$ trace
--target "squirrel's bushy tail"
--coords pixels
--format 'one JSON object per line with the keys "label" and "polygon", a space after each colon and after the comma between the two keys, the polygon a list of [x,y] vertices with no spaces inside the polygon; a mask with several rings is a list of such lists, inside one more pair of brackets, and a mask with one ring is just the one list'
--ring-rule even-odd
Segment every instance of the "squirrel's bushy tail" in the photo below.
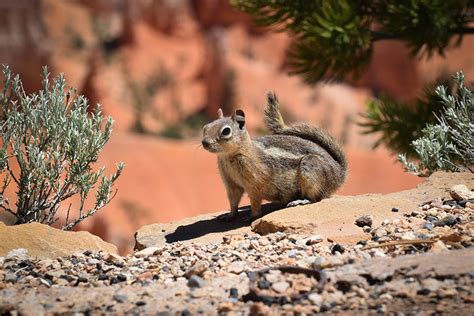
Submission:
{"label": "squirrel's bushy tail", "polygon": [[267,95],[267,106],[264,113],[265,115],[265,122],[270,131],[275,134],[278,134],[286,128],[287,128],[282,117],[279,109],[279,105],[278,100],[274,92],[269,92]]}
{"label": "squirrel's bushy tail", "polygon": [[321,129],[304,123],[297,124],[289,126],[285,124],[280,112],[278,100],[274,92],[269,92],[267,95],[267,106],[265,110],[265,121],[268,128],[273,134],[297,136],[315,143],[325,149],[344,170],[347,168],[347,162],[344,154],[339,144],[328,133]]}

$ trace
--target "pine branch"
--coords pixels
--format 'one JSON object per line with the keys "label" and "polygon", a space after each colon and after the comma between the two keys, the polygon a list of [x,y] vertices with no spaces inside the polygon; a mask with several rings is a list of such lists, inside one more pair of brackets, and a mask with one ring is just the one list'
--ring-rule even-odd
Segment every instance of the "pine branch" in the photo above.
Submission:
{"label": "pine branch", "polygon": [[458,27],[460,28],[455,28],[451,30],[453,33],[460,34],[474,34],[474,28],[464,27]]}
{"label": "pine branch", "polygon": [[[350,76],[356,79],[365,70],[371,59],[374,42],[385,40],[399,40],[407,44],[413,56],[422,55],[430,57],[434,54],[443,54],[445,49],[460,44],[463,35],[474,34],[474,30],[469,26],[474,6],[468,1],[398,1],[394,0],[369,2],[353,0],[327,1],[305,1],[301,0],[287,1],[261,0],[230,0],[233,5],[253,16],[259,25],[276,27],[281,31],[289,31],[295,36],[296,40],[290,51],[290,63],[293,67],[292,72],[303,76],[306,82],[315,83],[321,80],[338,80]],[[452,37],[459,37],[453,46]]]}
{"label": "pine branch", "polygon": [[384,40],[400,40],[400,37],[394,34],[390,34],[378,31],[371,30],[370,32],[371,34],[371,38],[372,42],[374,42]]}

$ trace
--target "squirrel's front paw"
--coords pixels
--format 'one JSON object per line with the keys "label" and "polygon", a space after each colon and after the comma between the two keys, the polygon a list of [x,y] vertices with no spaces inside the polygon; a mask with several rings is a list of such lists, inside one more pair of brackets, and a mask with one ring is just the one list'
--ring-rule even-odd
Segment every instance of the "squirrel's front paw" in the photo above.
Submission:
{"label": "squirrel's front paw", "polygon": [[260,213],[255,214],[251,214],[249,217],[249,221],[252,222],[257,219],[263,216],[262,213],[258,212]]}
{"label": "squirrel's front paw", "polygon": [[217,217],[217,219],[223,222],[229,222],[234,221],[237,217],[237,212],[229,212],[231,213],[222,214]]}

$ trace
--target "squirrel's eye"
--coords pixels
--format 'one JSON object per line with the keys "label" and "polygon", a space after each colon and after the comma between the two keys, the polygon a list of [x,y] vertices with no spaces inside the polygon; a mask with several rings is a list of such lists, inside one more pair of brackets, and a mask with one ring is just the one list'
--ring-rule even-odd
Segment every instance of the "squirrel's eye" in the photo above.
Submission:
{"label": "squirrel's eye", "polygon": [[229,136],[231,134],[231,130],[230,127],[227,127],[223,128],[221,132],[221,136]]}

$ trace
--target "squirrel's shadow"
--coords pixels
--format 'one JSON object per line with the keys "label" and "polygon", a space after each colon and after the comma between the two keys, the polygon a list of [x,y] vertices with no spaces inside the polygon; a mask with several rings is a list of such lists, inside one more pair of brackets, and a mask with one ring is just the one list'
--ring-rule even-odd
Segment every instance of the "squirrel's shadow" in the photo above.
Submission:
{"label": "squirrel's shadow", "polygon": [[[229,231],[242,227],[251,225],[251,221],[249,220],[250,214],[250,206],[245,206],[240,208],[237,216],[233,221],[227,222],[220,220],[217,216],[211,219],[201,220],[190,224],[177,227],[175,231],[166,235],[165,238],[167,243],[169,243],[188,240],[200,237],[210,233],[215,233]],[[285,205],[274,203],[269,203],[262,205],[261,214],[263,216],[280,209],[285,208]]]}

